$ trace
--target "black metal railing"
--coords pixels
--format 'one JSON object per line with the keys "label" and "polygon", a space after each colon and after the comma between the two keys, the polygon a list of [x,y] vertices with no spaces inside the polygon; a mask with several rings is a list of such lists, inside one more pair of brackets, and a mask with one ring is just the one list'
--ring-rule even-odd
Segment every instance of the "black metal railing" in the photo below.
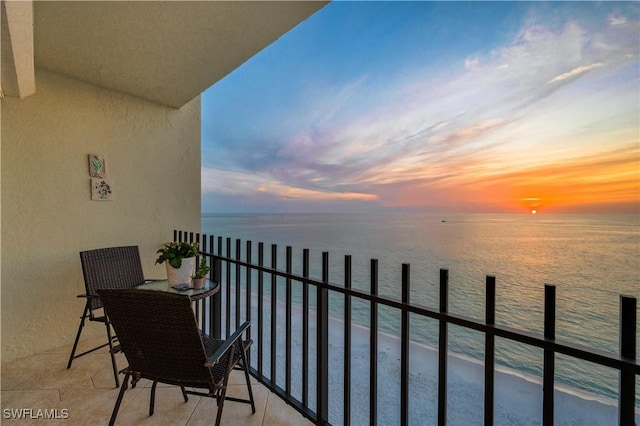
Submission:
{"label": "black metal railing", "polygon": [[[369,331],[369,424],[376,425],[378,416],[378,312],[380,307],[389,307],[400,312],[400,425],[409,425],[409,390],[410,314],[438,320],[438,363],[437,424],[447,424],[447,393],[448,325],[484,333],[484,425],[494,425],[495,357],[495,337],[543,349],[542,424],[552,426],[554,419],[554,384],[556,355],[561,354],[619,371],[618,420],[620,425],[634,425],[636,397],[635,381],[640,372],[636,346],[637,300],[631,296],[620,295],[620,352],[616,354],[556,339],[555,332],[555,285],[545,285],[544,306],[544,331],[540,334],[496,324],[496,281],[494,276],[486,276],[485,321],[448,312],[448,270],[440,270],[438,310],[410,302],[410,265],[402,264],[401,300],[378,295],[378,264],[376,259],[370,260],[370,291],[363,291],[352,287],[351,255],[344,256],[344,285],[332,284],[329,279],[329,253],[322,253],[321,280],[311,278],[309,249],[302,250],[301,273],[293,273],[292,248],[286,247],[284,268],[279,267],[277,245],[271,245],[270,265],[266,267],[264,243],[260,242],[257,248],[257,261],[253,261],[254,248],[251,241],[245,241],[245,255],[242,259],[242,242],[236,238],[234,254],[231,239],[174,230],[175,241],[199,241],[200,254],[209,258],[212,266],[211,277],[221,284],[222,292],[195,307],[204,330],[218,337],[233,332],[231,319],[237,324],[248,320],[256,325],[249,333],[255,344],[251,356],[257,356],[257,360],[250,360],[252,375],[315,424],[329,424],[329,343],[330,295],[340,295],[343,308],[343,396],[342,401],[343,423],[349,426],[351,419],[351,395],[352,303],[357,300],[370,306]],[[292,390],[292,287],[296,282],[302,301],[302,341],[300,350],[301,388],[295,396]],[[279,373],[277,348],[279,339],[284,339],[284,377]],[[277,318],[283,308],[285,317],[284,334],[278,332]],[[277,292],[283,286],[285,291],[284,308],[280,304]],[[311,346],[316,364],[312,374],[309,364]],[[315,346],[311,338],[310,330],[315,330]],[[309,321],[315,315],[315,328]],[[266,326],[269,330],[268,339],[264,332]],[[240,302],[244,292],[245,306]],[[262,365],[268,359],[268,370]],[[251,318],[254,310],[257,318]]]}

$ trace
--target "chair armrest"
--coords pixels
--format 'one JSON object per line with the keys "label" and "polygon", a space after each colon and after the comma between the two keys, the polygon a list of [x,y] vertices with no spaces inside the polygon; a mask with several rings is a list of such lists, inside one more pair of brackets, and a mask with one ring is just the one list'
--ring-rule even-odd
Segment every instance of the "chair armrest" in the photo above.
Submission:
{"label": "chair armrest", "polygon": [[242,335],[249,327],[250,323],[247,321],[240,326],[223,344],[218,347],[205,364],[205,366],[210,368],[216,365],[229,349],[240,339]]}
{"label": "chair armrest", "polygon": [[99,296],[95,295],[81,294],[76,296],[78,297],[77,298],[97,299],[99,299]]}

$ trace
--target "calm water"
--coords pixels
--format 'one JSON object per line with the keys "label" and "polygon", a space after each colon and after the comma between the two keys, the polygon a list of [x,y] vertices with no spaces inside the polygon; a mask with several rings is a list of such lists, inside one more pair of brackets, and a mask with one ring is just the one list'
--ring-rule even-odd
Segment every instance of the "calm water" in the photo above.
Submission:
{"label": "calm water", "polygon": [[[302,248],[311,249],[312,277],[320,278],[321,252],[330,252],[331,282],[342,283],[344,254],[352,255],[353,287],[365,289],[369,286],[370,258],[379,259],[379,293],[400,298],[401,263],[411,264],[411,302],[432,307],[438,306],[438,278],[440,268],[449,269],[449,311],[483,319],[485,275],[495,275],[497,282],[497,323],[541,333],[543,321],[544,284],[556,284],[557,300],[556,334],[558,338],[613,352],[618,352],[619,314],[619,294],[628,294],[640,299],[640,215],[512,215],[486,214],[464,215],[377,214],[242,214],[238,215],[202,215],[202,232],[211,235],[252,240],[255,252],[258,242],[265,242],[266,264],[270,264],[270,244],[278,244],[279,268],[284,269],[284,247],[293,247],[295,271],[300,272]],[[617,374],[613,371],[557,356],[556,382],[573,388],[612,398],[617,396]],[[542,366],[542,351],[498,339],[496,346],[498,364],[540,377]],[[483,360],[483,335],[450,326],[449,337],[452,351]],[[437,322],[417,319],[412,326],[412,339],[437,347]],[[399,315],[394,311],[380,308],[380,329],[399,336]],[[366,326],[368,322],[367,307],[354,302],[354,320]],[[331,299],[334,315],[341,317],[340,297]]]}

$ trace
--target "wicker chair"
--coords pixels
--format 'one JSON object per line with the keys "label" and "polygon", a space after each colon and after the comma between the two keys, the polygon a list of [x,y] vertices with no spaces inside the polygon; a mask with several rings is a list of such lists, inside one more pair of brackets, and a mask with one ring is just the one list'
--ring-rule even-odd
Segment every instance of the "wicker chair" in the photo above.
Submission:
{"label": "wicker chair", "polygon": [[[156,386],[158,382],[173,385],[180,386],[184,400],[188,401],[187,394],[216,398],[218,407],[216,425],[220,424],[224,401],[229,400],[250,404],[254,414],[255,408],[245,353],[253,342],[241,339],[242,335],[249,327],[249,322],[245,322],[226,340],[212,339],[200,332],[188,297],[180,294],[136,289],[111,290],[105,289],[98,292],[129,364],[124,370],[125,376],[109,424],[113,426],[130,377],[133,388],[141,378],[152,380],[149,415],[153,415]],[[248,400],[226,396],[229,374],[234,368],[244,370],[249,396]],[[205,389],[201,393],[188,388]]]}
{"label": "wicker chair", "polygon": [[[99,289],[110,288],[132,288],[145,282],[138,246],[125,246],[98,249],[80,252],[80,257],[83,273],[86,293],[77,297],[87,298],[74,343],[66,369],[70,368],[74,359],[82,356],[109,345],[113,371],[116,387],[119,387],[119,381],[113,346],[116,337],[112,335],[108,319],[101,310],[102,304],[97,292]],[[82,353],[76,354],[78,344],[86,319],[104,324],[106,328],[107,342]]]}

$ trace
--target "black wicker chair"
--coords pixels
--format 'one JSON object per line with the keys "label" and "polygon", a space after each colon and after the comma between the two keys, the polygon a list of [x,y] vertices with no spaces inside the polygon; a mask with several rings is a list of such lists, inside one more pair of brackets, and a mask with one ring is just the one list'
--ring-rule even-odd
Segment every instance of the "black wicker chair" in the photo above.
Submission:
{"label": "black wicker chair", "polygon": [[[101,310],[102,304],[97,292],[99,289],[110,288],[132,288],[145,282],[138,246],[125,246],[98,249],[80,252],[80,256],[84,279],[86,294],[77,296],[87,299],[66,369],[70,368],[74,359],[82,356],[109,345],[116,388],[120,385],[113,347],[113,342],[117,339],[112,334],[108,319]],[[106,328],[107,342],[101,345],[76,355],[78,344],[86,319],[104,324]]]}
{"label": "black wicker chair", "polygon": [[[218,407],[215,425],[220,424],[224,401],[229,400],[250,404],[254,414],[255,408],[248,370],[246,352],[252,344],[252,340],[242,340],[242,335],[249,327],[249,322],[245,322],[226,340],[212,339],[200,332],[188,297],[180,294],[156,291],[133,289],[113,290],[97,290],[119,340],[120,348],[125,355],[129,364],[123,371],[125,375],[109,424],[113,426],[130,377],[133,388],[141,378],[152,380],[149,415],[153,415],[156,386],[158,382],[180,386],[184,400],[188,401],[188,394],[216,398]],[[249,396],[248,400],[226,396],[229,374],[234,368],[244,370]],[[205,389],[201,393],[188,388]]]}

